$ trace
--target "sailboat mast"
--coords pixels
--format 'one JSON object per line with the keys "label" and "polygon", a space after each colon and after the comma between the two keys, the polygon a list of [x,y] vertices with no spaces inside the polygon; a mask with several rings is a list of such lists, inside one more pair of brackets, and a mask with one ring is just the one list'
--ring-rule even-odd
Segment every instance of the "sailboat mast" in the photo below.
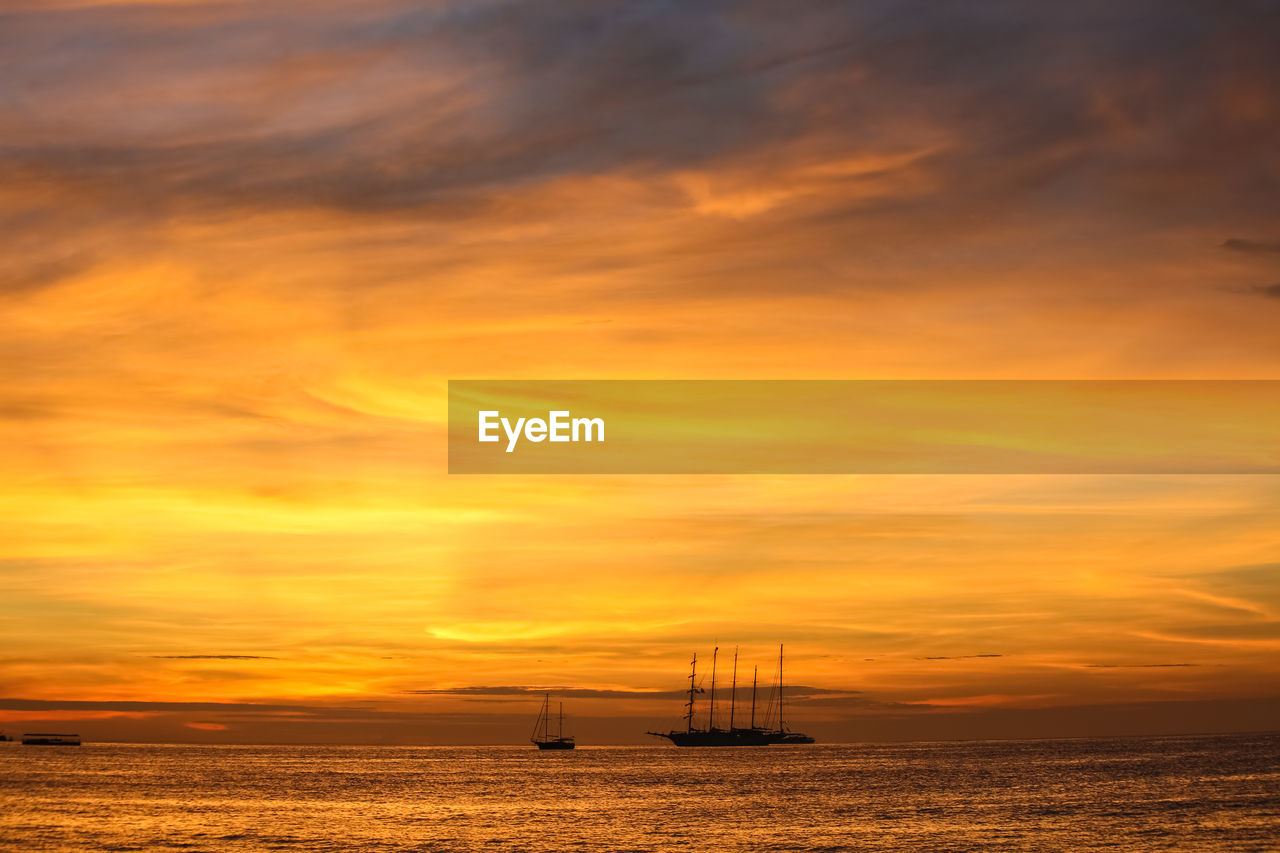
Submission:
{"label": "sailboat mast", "polygon": [[730,725],[731,732],[734,728],[734,718],[736,702],[736,672],[738,656],[738,649],[736,646],[733,665],[731,687]]}
{"label": "sailboat mast", "polygon": [[563,739],[563,721],[564,717],[563,712],[563,702],[559,702],[559,726],[558,739]]}
{"label": "sailboat mast", "polygon": [[785,731],[783,708],[783,644],[780,644],[779,654],[778,677],[778,697],[779,731]]}
{"label": "sailboat mast", "polygon": [[689,695],[686,717],[687,723],[687,731],[693,731],[694,709],[696,686],[696,653],[695,651],[691,663],[691,667]]}
{"label": "sailboat mast", "polygon": [[757,684],[758,666],[753,666],[753,682],[752,693],[751,716],[751,720],[750,725],[753,730],[755,727],[755,722],[756,694]]}
{"label": "sailboat mast", "polygon": [[549,692],[544,697],[544,702],[540,709],[531,740],[535,742],[547,740],[547,734],[548,724],[547,720],[549,704]]}
{"label": "sailboat mast", "polygon": [[718,645],[713,649],[713,665],[710,690],[708,731],[715,728],[715,683],[716,665],[718,654]]}

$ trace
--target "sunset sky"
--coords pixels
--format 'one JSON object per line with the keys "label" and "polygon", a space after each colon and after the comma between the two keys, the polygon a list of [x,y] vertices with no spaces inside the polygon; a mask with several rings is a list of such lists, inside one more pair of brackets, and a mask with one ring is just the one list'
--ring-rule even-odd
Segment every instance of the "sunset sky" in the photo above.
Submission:
{"label": "sunset sky", "polygon": [[0,730],[70,730],[97,741],[504,743],[526,738],[545,687],[562,692],[582,743],[645,743],[644,729],[677,725],[690,654],[733,649],[771,680],[778,643],[786,642],[793,724],[827,741],[1273,729],[1280,710],[1280,476],[451,476],[445,472],[448,379],[1280,379],[1280,11],[1274,3],[713,3],[96,2],[0,0]]}

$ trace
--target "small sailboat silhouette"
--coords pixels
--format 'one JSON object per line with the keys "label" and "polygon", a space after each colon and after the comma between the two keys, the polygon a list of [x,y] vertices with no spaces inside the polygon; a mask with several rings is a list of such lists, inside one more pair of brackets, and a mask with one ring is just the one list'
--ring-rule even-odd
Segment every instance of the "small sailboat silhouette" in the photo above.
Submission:
{"label": "small sailboat silhouette", "polygon": [[550,731],[550,694],[547,692],[530,740],[541,750],[571,750],[575,748],[575,741],[573,736],[564,736],[564,721],[563,702],[559,707],[557,734],[553,737]]}

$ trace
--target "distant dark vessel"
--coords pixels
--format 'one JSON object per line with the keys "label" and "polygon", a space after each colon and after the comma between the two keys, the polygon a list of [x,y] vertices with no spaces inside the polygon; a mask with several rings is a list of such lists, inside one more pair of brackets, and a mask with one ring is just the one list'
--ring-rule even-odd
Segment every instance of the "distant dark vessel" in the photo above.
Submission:
{"label": "distant dark vessel", "polygon": [[815,743],[815,739],[811,736],[798,732],[793,732],[784,730],[780,738],[775,742],[783,744],[811,744]]}
{"label": "distant dark vessel", "polygon": [[45,733],[23,733],[21,742],[25,745],[77,746],[82,745],[79,734]]}
{"label": "distant dark vessel", "polygon": [[545,697],[536,725],[530,739],[540,750],[571,750],[575,748],[575,741],[573,736],[564,736],[564,724],[563,703],[560,703],[558,728],[556,736],[552,737],[550,732],[549,693]]}
{"label": "distant dark vessel", "polygon": [[697,685],[696,652],[691,662],[690,682],[685,716],[686,726],[684,730],[675,729],[665,733],[649,731],[647,734],[668,739],[677,746],[761,746],[773,744],[802,744],[815,743],[814,738],[799,732],[791,732],[785,725],[783,710],[782,649],[780,644],[777,679],[771,703],[776,700],[777,728],[756,724],[757,692],[757,669],[753,669],[753,676],[749,724],[745,727],[738,726],[735,719],[737,691],[736,686],[737,654],[735,649],[728,728],[716,726],[715,705],[715,678],[718,647],[714,650],[707,721],[706,727],[695,727],[695,696],[703,690]]}

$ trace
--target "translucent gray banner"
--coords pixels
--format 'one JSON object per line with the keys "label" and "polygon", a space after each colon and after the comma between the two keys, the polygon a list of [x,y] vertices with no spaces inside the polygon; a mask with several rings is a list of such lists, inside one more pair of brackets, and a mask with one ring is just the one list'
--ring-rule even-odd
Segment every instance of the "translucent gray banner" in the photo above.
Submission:
{"label": "translucent gray banner", "polygon": [[458,474],[1246,474],[1280,472],[1280,381],[1208,381],[764,380],[454,380],[449,382],[449,471]]}

